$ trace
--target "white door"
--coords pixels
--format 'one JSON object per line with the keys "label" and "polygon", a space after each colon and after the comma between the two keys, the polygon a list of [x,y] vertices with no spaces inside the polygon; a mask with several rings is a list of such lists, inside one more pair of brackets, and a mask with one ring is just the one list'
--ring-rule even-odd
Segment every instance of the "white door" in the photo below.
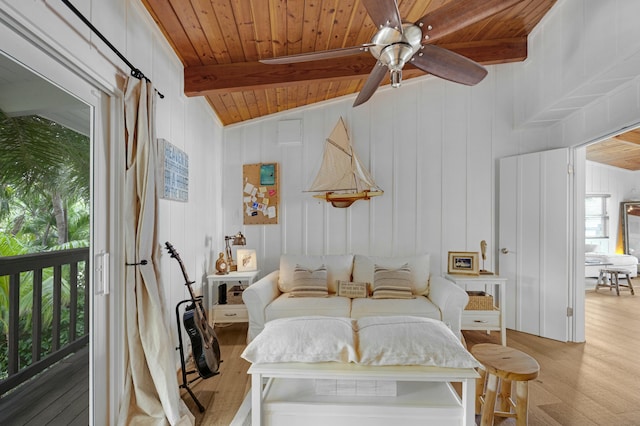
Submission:
{"label": "white door", "polygon": [[499,274],[509,279],[506,288],[506,324],[507,328],[561,341],[568,341],[570,323],[568,315],[572,259],[570,255],[571,214],[573,205],[570,159],[569,149],[560,149],[505,158],[499,161]]}

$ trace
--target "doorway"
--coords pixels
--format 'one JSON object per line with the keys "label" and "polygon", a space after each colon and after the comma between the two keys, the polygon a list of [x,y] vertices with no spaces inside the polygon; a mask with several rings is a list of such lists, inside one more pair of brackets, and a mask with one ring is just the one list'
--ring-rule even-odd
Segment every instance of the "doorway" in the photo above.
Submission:
{"label": "doorway", "polygon": [[[88,193],[87,206],[89,221],[84,237],[88,242],[88,267],[83,270],[89,316],[86,322],[89,333],[88,355],[89,361],[88,381],[82,394],[87,396],[87,424],[110,424],[109,419],[114,419],[118,396],[115,390],[121,382],[114,371],[119,371],[114,364],[122,361],[109,355],[118,344],[118,322],[111,323],[110,318],[119,318],[112,313],[118,309],[118,303],[108,303],[115,296],[109,292],[109,276],[118,272],[105,259],[105,254],[113,251],[115,237],[109,231],[114,216],[109,188],[112,177],[108,168],[111,156],[111,129],[109,116],[117,113],[117,108],[113,106],[113,96],[67,67],[57,58],[52,57],[51,49],[41,48],[8,27],[0,27],[0,36],[3,40],[3,46],[0,52],[0,82],[3,86],[0,96],[0,109],[5,110],[10,118],[34,117],[38,120],[82,136],[87,140],[89,146],[83,159],[87,166]],[[58,186],[63,187],[69,186],[68,181]],[[69,218],[69,205],[64,213]],[[108,371],[112,372],[113,379],[107,376]]]}

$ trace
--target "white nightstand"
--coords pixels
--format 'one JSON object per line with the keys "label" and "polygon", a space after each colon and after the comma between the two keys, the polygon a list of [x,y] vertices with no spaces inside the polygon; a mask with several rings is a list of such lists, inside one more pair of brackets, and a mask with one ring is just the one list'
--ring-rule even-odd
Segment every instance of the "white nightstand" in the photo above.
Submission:
{"label": "white nightstand", "polygon": [[[204,305],[209,311],[209,316],[212,320],[214,325],[217,323],[231,323],[248,322],[248,315],[247,310],[241,299],[241,295],[245,288],[253,283],[259,271],[241,272],[234,271],[224,275],[219,275],[215,274],[207,275],[207,285],[204,292]],[[218,287],[222,284],[227,284],[227,304],[218,304]]]}
{"label": "white nightstand", "polygon": [[[477,290],[478,287],[484,287],[485,292],[492,295],[494,299],[494,310],[463,310],[461,330],[473,330],[500,331],[501,335],[501,343],[506,346],[505,309],[505,286],[507,279],[494,275],[482,275],[476,276],[472,275],[452,274],[446,274],[446,278],[466,290]],[[498,301],[495,300],[498,295]]]}

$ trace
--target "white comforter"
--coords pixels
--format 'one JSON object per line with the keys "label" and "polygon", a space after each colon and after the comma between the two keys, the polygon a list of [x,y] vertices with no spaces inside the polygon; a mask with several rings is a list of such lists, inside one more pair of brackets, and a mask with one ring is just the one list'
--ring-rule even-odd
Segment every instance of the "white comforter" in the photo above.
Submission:
{"label": "white comforter", "polygon": [[638,258],[632,255],[620,254],[616,254],[598,253],[592,252],[594,253],[585,253],[585,259],[586,263],[610,263],[614,266],[621,266],[638,265]]}
{"label": "white comforter", "polygon": [[[620,254],[612,254],[591,252],[585,254],[585,277],[598,277],[601,268],[612,267],[623,269],[632,277],[637,277],[637,272],[638,258],[632,255]],[[601,265],[605,263],[605,267]]]}

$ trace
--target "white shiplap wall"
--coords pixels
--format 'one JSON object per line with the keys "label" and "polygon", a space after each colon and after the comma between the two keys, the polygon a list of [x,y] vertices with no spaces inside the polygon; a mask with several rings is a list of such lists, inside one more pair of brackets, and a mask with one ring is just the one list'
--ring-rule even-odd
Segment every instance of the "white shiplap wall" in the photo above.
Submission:
{"label": "white shiplap wall", "polygon": [[[487,240],[490,250],[494,250],[494,186],[495,134],[512,135],[511,122],[503,119],[513,108],[507,97],[496,96],[498,73],[493,73],[474,89],[427,77],[418,82],[406,82],[401,89],[381,89],[370,102],[352,109],[353,96],[299,111],[286,113],[224,130],[224,229],[228,234],[243,229],[250,245],[258,250],[259,266],[263,274],[277,269],[280,253],[334,254],[339,253],[358,253],[388,256],[432,253],[432,270],[436,275],[446,271],[446,251],[478,251],[481,239]],[[344,117],[357,153],[386,193],[370,201],[359,201],[347,209],[337,209],[303,192],[313,179],[320,163],[324,142],[340,116]],[[242,225],[242,164],[274,161],[280,164],[281,203],[279,225]],[[299,144],[278,144],[278,121],[300,120],[302,137]],[[495,257],[490,253],[487,268],[492,268]],[[513,153],[511,149],[503,147],[499,151]]]}

